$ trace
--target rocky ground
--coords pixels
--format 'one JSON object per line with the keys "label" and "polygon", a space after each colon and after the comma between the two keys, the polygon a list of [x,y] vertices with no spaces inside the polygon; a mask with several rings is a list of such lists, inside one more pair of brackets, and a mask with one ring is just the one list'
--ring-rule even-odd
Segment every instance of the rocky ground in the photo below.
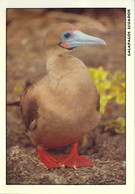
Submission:
{"label": "rocky ground", "polygon": [[[74,24],[81,30],[88,34],[99,37],[105,40],[108,45],[104,48],[100,46],[96,47],[95,46],[78,48],[73,51],[73,54],[85,62],[88,67],[96,67],[101,66],[112,73],[119,70],[125,72],[125,13],[123,9],[48,9],[8,9],[7,14],[7,102],[14,102],[19,100],[20,93],[18,89],[16,93],[15,87],[21,87],[25,81],[25,80],[38,72],[43,70],[45,65],[44,51],[42,49],[45,34],[48,28],[52,25],[61,22],[69,22]],[[104,131],[103,127],[96,128],[92,133],[88,135],[88,143],[85,147],[79,146],[79,153],[90,159],[96,165],[93,167],[83,167],[75,169],[67,168],[55,169],[47,170],[38,159],[37,155],[36,148],[32,146],[28,138],[24,132],[25,128],[22,121],[19,108],[18,106],[7,106],[7,179],[7,184],[125,184],[126,179],[125,174],[125,135],[116,134],[112,131]],[[55,154],[69,153],[70,145],[68,147],[56,150],[48,150]],[[117,113],[117,107],[113,114],[113,118]]]}

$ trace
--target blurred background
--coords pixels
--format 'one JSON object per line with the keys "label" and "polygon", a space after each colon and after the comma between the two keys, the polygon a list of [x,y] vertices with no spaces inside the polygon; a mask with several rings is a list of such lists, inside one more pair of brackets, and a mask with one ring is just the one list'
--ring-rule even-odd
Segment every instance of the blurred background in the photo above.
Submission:
{"label": "blurred background", "polygon": [[[106,42],[107,46],[87,46],[73,49],[73,55],[81,59],[85,63],[88,68],[97,68],[102,67],[103,71],[99,73],[105,74],[106,71],[113,76],[117,72],[125,73],[125,9],[105,8],[107,9],[93,8],[66,8],[62,9],[7,9],[7,103],[11,104],[13,101],[14,106],[7,106],[7,150],[13,146],[18,145],[28,148],[31,144],[24,132],[25,128],[21,118],[19,106],[15,106],[15,102],[19,101],[23,83],[30,77],[35,76],[38,72],[42,72],[45,67],[45,57],[43,51],[44,38],[48,28],[55,24],[63,22],[68,22],[73,24],[82,31],[87,34],[101,38]],[[110,133],[109,130],[110,124],[103,124],[91,134],[87,142],[86,138],[83,142],[85,148],[80,148],[80,153],[90,155],[95,159],[97,158],[106,160],[107,159],[125,160],[125,135]],[[121,115],[124,116],[117,103],[113,103],[114,112],[111,107],[108,108],[107,118],[115,119]],[[15,183],[15,182],[10,175],[9,183]],[[116,172],[119,171],[121,177],[121,172],[116,168]],[[123,175],[122,184],[125,180]],[[121,125],[125,126],[122,121]],[[111,123],[111,124],[113,128],[113,123]],[[118,79],[119,74],[116,78]]]}

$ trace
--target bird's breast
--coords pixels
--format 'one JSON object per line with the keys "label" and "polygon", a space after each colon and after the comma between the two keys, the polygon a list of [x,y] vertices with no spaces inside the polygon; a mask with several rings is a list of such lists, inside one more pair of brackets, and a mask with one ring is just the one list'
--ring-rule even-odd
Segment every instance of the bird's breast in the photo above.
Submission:
{"label": "bird's breast", "polygon": [[79,140],[82,136],[90,131],[97,126],[99,119],[99,114],[96,110],[98,96],[97,91],[93,83],[90,78],[87,68],[83,65],[73,64],[73,66],[68,68],[58,67],[55,71],[51,70],[46,77],[38,82],[35,88],[37,96],[39,109],[38,110],[39,118],[37,124],[37,129],[35,139],[36,144],[40,144],[46,147],[50,147],[50,148],[63,146]]}
{"label": "bird's breast", "polygon": [[77,119],[82,116],[82,117],[88,113],[86,112],[89,112],[96,109],[97,97],[97,91],[93,83],[90,78],[87,68],[81,67],[82,68],[78,68],[80,67],[72,69],[72,71],[64,71],[62,72],[64,73],[59,76],[56,74],[49,74],[47,79],[42,81],[45,83],[39,85],[41,86],[36,88],[41,91],[36,92],[40,94],[39,99],[40,106],[43,112],[44,112],[45,109],[51,114],[57,115],[63,118],[70,119],[72,118]]}

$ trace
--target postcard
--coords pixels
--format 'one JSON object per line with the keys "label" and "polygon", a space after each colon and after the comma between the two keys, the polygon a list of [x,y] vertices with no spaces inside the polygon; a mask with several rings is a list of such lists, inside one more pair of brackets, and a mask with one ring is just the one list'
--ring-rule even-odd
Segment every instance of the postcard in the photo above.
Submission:
{"label": "postcard", "polygon": [[97,193],[101,192],[106,193],[134,193],[134,2],[130,0],[126,1],[105,1],[101,2],[97,1],[92,2],[86,1],[62,2],[56,1],[44,2],[40,1],[36,2],[22,2],[5,0],[7,1],[1,1],[0,6],[1,17],[0,21],[1,43],[0,47],[1,69],[0,84],[1,82],[1,114],[0,151],[1,155],[0,166],[0,193],[44,193],[48,194],[55,193]]}

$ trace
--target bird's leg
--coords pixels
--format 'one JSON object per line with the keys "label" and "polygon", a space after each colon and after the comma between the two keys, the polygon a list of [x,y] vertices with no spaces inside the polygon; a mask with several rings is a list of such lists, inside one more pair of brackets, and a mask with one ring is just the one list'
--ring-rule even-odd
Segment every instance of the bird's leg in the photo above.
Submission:
{"label": "bird's leg", "polygon": [[39,145],[37,149],[38,149],[38,155],[39,159],[47,168],[48,169],[61,167],[58,163],[57,159],[56,158],[56,157],[51,154],[50,154],[41,147]]}
{"label": "bird's leg", "polygon": [[60,165],[63,165],[76,168],[76,167],[89,166],[93,166],[94,164],[89,160],[83,157],[78,155],[78,144],[76,143],[74,144],[73,145],[69,154],[70,155],[64,155],[60,157],[59,158],[58,160]]}

